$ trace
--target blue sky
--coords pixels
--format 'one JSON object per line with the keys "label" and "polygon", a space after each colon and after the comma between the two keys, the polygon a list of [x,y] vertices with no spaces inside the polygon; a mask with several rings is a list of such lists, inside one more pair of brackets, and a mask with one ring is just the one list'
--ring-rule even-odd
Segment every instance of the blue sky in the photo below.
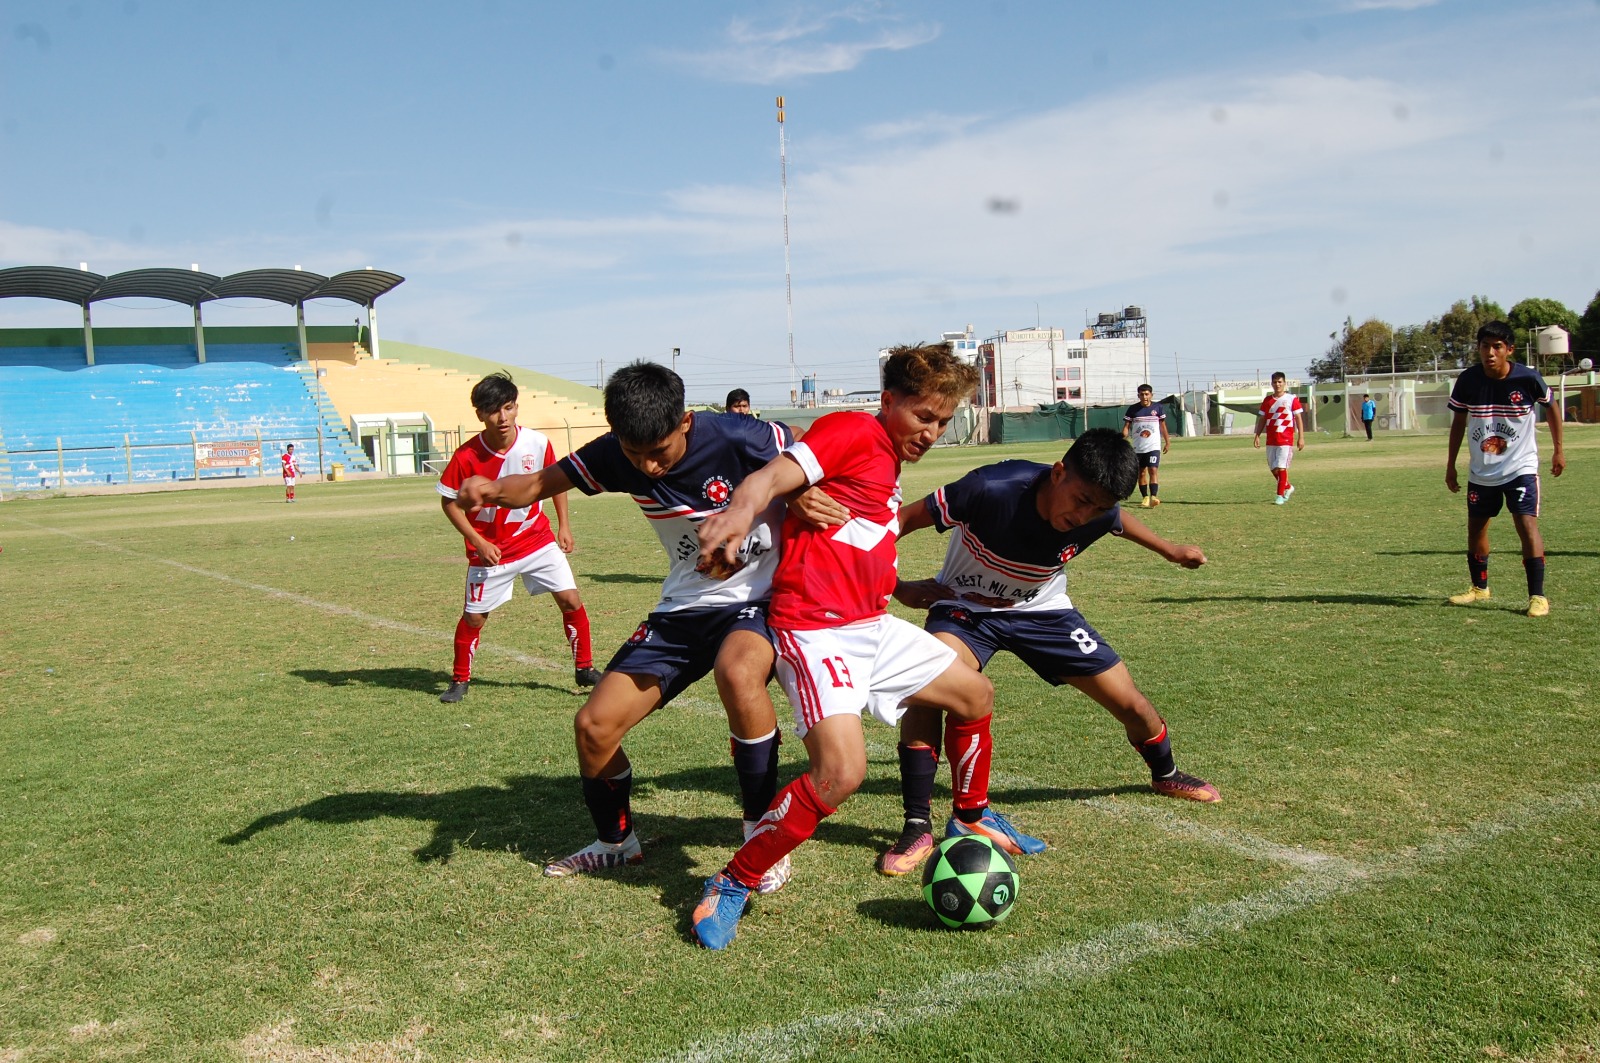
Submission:
{"label": "blue sky", "polygon": [[[1600,65],[1600,2],[1373,0],[1122,4],[994,2],[747,4],[298,2],[264,5],[168,0],[6,0],[0,20],[0,266],[87,263],[97,272],[196,263],[211,273],[297,264],[325,274],[370,265],[408,278],[378,305],[383,337],[449,348],[594,384],[599,360],[666,359],[674,346],[692,399],[713,400],[740,384],[770,405],[789,392],[776,95],[786,96],[796,366],[825,387],[871,387],[877,348],[972,324],[981,336],[1043,322],[1076,331],[1087,315],[1133,303],[1148,308],[1156,386],[1303,368],[1347,316],[1414,324],[1477,292],[1508,306],[1525,297],[1558,298],[1580,312],[1600,287]],[[131,301],[95,305],[96,324],[186,324],[184,307]],[[78,323],[70,305],[0,299],[0,327]],[[208,324],[289,323],[281,305],[208,304]],[[349,323],[354,308],[333,301],[308,308],[311,323]]]}

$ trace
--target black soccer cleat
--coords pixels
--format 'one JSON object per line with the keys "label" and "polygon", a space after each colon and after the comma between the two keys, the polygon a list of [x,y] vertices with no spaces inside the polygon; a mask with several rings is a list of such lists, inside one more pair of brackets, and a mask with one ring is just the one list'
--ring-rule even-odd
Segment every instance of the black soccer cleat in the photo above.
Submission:
{"label": "black soccer cleat", "polygon": [[602,673],[591,667],[575,669],[574,676],[575,684],[581,688],[594,688],[601,679]]}
{"label": "black soccer cleat", "polygon": [[465,681],[452,681],[449,686],[439,697],[440,702],[450,704],[460,702],[467,693],[469,683]]}

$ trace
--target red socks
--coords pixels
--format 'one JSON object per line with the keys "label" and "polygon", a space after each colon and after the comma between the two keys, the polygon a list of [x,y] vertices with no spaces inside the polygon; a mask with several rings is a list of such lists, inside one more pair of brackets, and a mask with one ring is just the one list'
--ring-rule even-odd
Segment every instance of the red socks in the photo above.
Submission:
{"label": "red socks", "polygon": [[585,608],[581,606],[576,610],[562,613],[564,629],[573,657],[575,667],[579,669],[591,668],[593,664],[589,621]]}
{"label": "red socks", "polygon": [[479,641],[482,629],[470,627],[464,616],[458,620],[454,638],[454,659],[452,671],[452,680],[456,682],[468,682],[471,677],[472,663]]}
{"label": "red socks", "polygon": [[803,774],[780,792],[770,808],[759,820],[755,830],[727,865],[726,872],[736,880],[753,889],[759,886],[763,874],[812,835],[822,820],[837,811],[821,801],[808,774]]}
{"label": "red socks", "polygon": [[947,717],[944,746],[946,755],[951,767],[954,809],[958,811],[984,809],[989,803],[988,789],[992,754],[991,714],[976,721],[963,721],[953,716]]}
{"label": "red socks", "polygon": [[1285,468],[1276,471],[1278,486],[1277,492],[1280,496],[1286,494],[1290,486],[1288,470]]}

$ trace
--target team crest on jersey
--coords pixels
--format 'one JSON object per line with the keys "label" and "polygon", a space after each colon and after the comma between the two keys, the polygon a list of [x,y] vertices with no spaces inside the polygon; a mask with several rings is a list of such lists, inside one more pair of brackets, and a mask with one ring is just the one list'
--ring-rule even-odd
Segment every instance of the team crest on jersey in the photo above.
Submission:
{"label": "team crest on jersey", "polygon": [[627,640],[628,644],[635,645],[646,642],[650,637],[651,633],[648,621],[641,623],[634,633]]}
{"label": "team crest on jersey", "polygon": [[535,458],[533,455],[524,455],[521,460],[523,473],[527,473],[536,471]]}
{"label": "team crest on jersey", "polygon": [[730,482],[720,475],[711,477],[702,484],[702,492],[704,497],[714,505],[720,507],[727,505],[731,497],[733,488]]}
{"label": "team crest on jersey", "polygon": [[1077,544],[1069,544],[1060,551],[1059,555],[1059,561],[1064,564],[1070,561],[1076,554],[1079,548]]}
{"label": "team crest on jersey", "polygon": [[1523,393],[1519,390],[1512,390],[1508,396],[1511,403],[1516,404],[1522,404],[1525,400]]}

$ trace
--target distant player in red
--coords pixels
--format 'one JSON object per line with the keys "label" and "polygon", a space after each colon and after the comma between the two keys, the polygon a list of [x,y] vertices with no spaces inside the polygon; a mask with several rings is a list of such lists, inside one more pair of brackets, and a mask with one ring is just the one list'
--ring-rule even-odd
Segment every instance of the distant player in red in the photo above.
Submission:
{"label": "distant player in red", "polygon": [[289,443],[281,457],[282,467],[282,473],[286,494],[286,502],[291,503],[295,501],[295,489],[298,476],[300,472],[293,443]]}
{"label": "distant player in red", "polygon": [[472,390],[471,401],[484,430],[457,449],[437,484],[444,514],[465,540],[469,565],[463,614],[457,624],[451,684],[439,698],[443,703],[459,702],[468,690],[474,657],[488,613],[510,599],[519,576],[530,595],[549,591],[562,613],[563,626],[573,656],[577,686],[593,687],[600,675],[593,669],[589,620],[565,554],[574,550],[565,494],[553,498],[558,527],[554,534],[540,504],[518,508],[487,506],[470,515],[456,500],[464,480],[475,475],[493,480],[505,475],[536,472],[555,463],[553,447],[542,433],[516,425],[518,389],[508,374],[501,372],[484,377]]}
{"label": "distant player in red", "polygon": [[1277,489],[1274,505],[1284,505],[1296,490],[1289,482],[1288,469],[1295,451],[1304,448],[1304,407],[1299,397],[1287,394],[1285,373],[1275,371],[1271,378],[1273,393],[1263,398],[1255,424],[1253,446],[1259,449],[1262,445],[1262,434],[1266,432],[1268,466],[1276,479]]}
{"label": "distant player in red", "polygon": [[782,790],[733,859],[709,880],[692,917],[695,937],[705,948],[720,949],[730,944],[749,899],[766,870],[801,845],[863,782],[867,761],[862,715],[895,725],[909,704],[941,709],[947,714],[945,744],[953,764],[954,809],[946,834],[982,833],[1010,852],[1041,851],[1045,843],[1021,834],[988,805],[993,686],[934,636],[885,611],[895,587],[901,463],[918,461],[946,429],[959,402],[975,389],[977,372],[941,345],[895,348],[884,365],[880,412],[835,412],[816,421],[805,438],[739,484],[727,509],[708,518],[700,528],[700,567],[708,571],[731,560],[756,516],[775,498],[815,485],[849,510],[850,519],[840,527],[811,528],[792,516],[786,520],[769,615],[778,652],[776,672],[795,710],[796,727],[811,761],[808,772]]}

